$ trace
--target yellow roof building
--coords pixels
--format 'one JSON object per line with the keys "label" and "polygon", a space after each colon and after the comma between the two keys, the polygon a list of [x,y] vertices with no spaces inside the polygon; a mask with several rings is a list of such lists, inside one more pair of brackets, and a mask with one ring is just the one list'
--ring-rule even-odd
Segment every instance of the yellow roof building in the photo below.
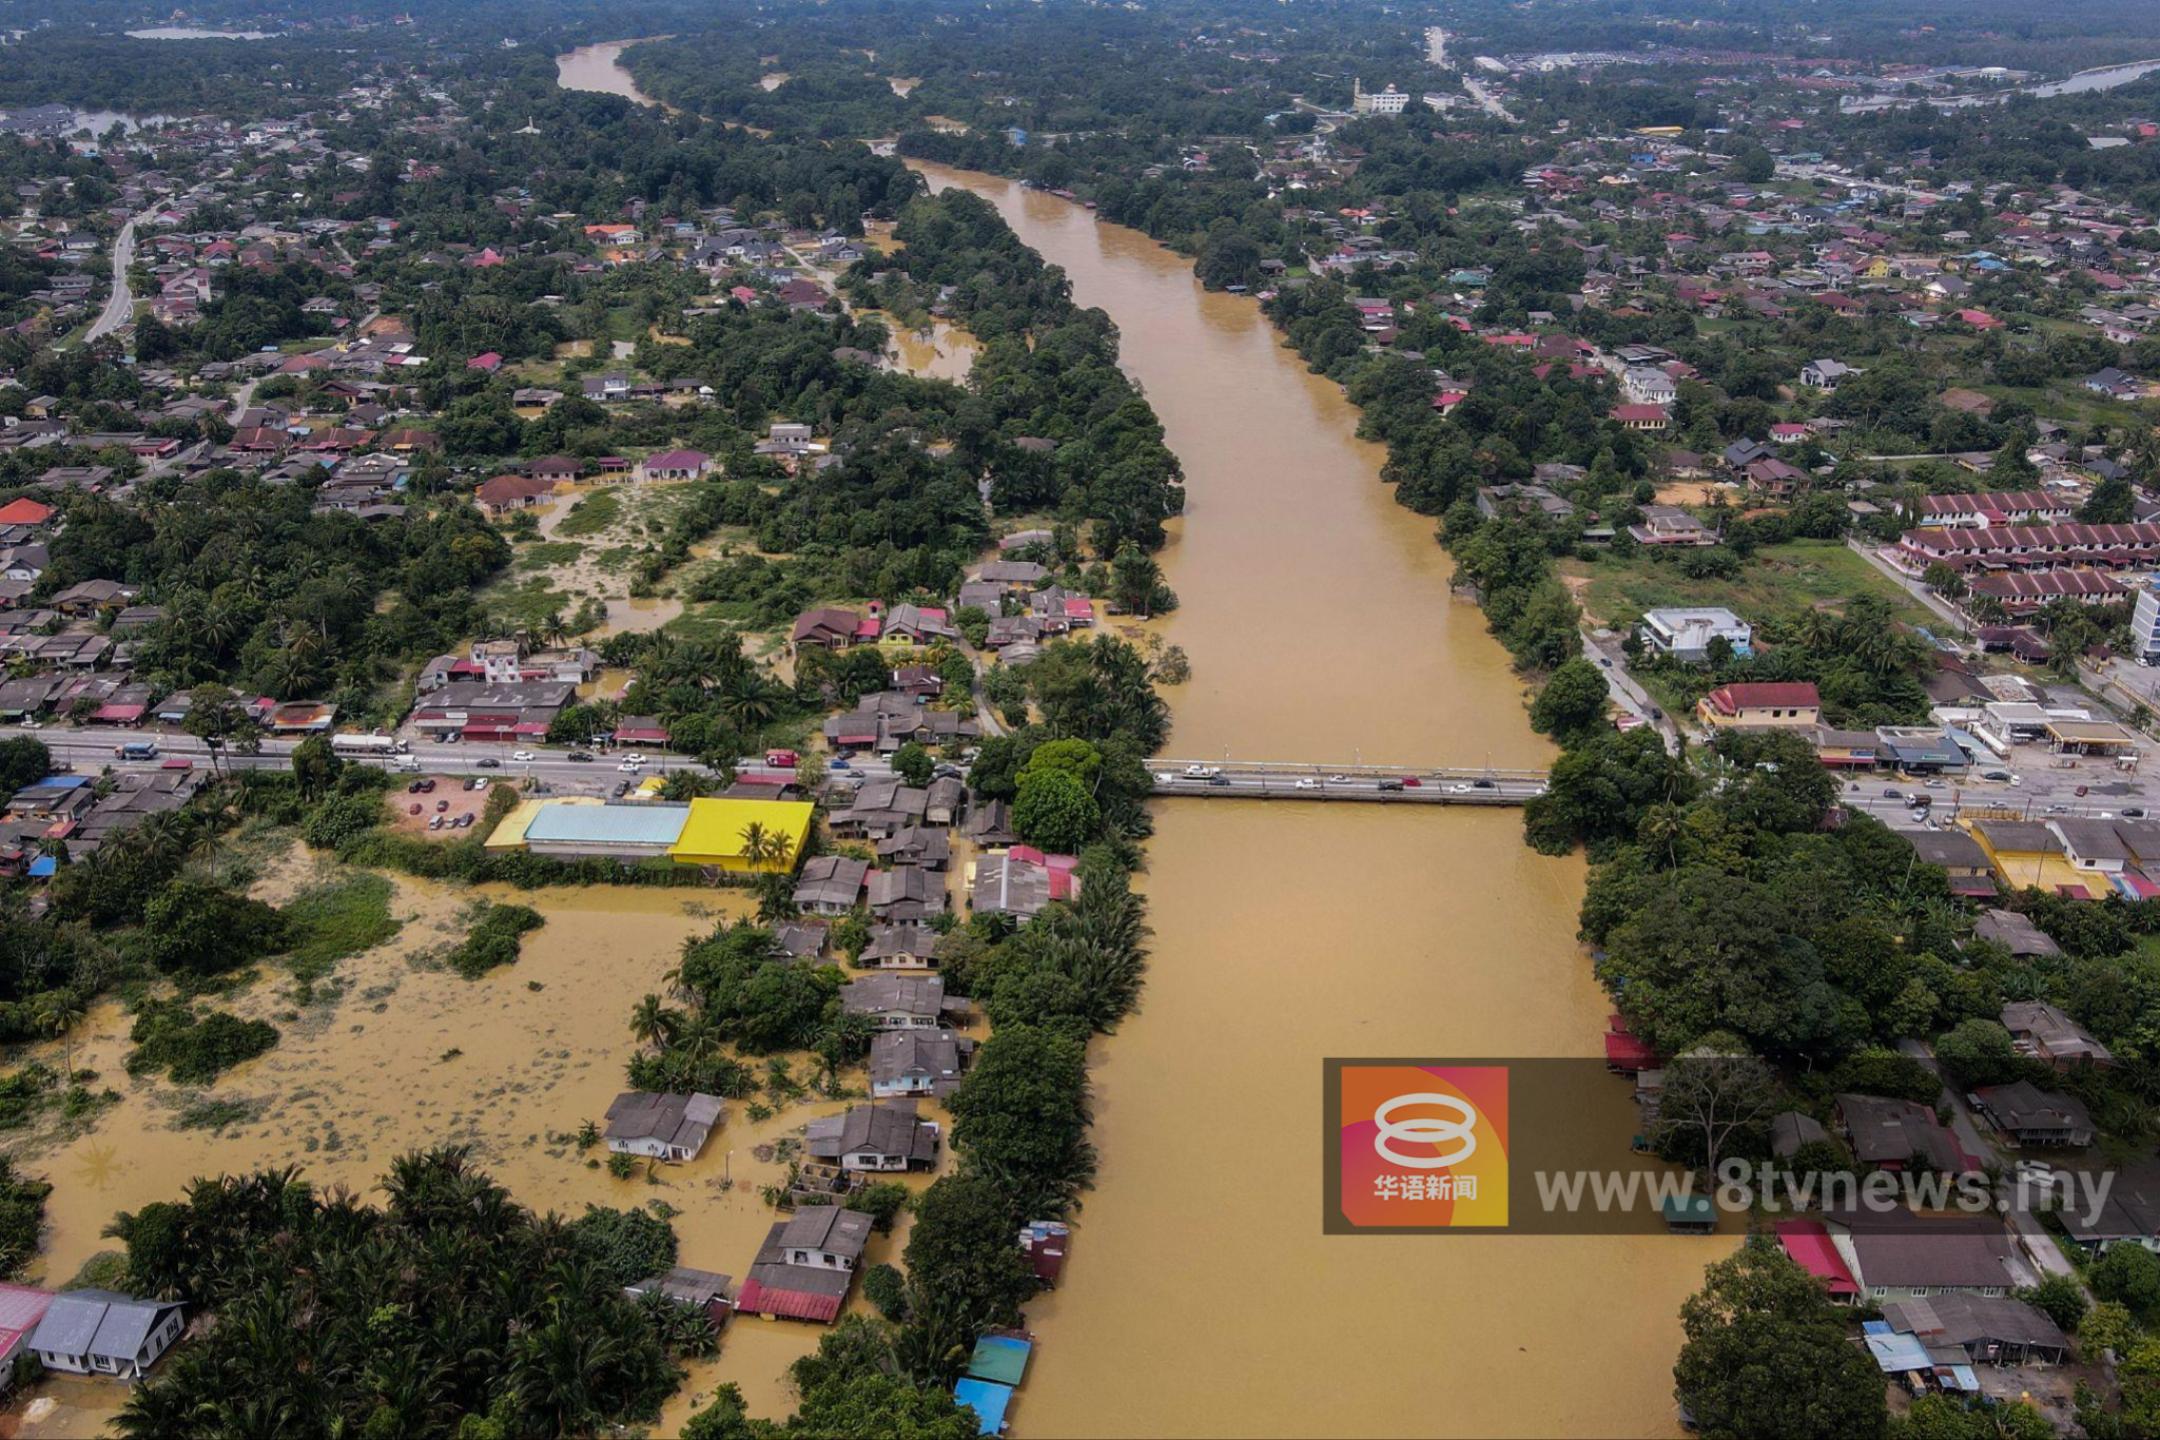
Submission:
{"label": "yellow roof building", "polygon": [[[668,854],[678,863],[738,872],[791,873],[803,855],[815,808],[810,802],[746,799],[700,798],[690,801],[690,813],[679,838]],[[786,842],[780,858],[768,858],[753,864],[746,855],[746,832],[754,823],[771,839]]]}

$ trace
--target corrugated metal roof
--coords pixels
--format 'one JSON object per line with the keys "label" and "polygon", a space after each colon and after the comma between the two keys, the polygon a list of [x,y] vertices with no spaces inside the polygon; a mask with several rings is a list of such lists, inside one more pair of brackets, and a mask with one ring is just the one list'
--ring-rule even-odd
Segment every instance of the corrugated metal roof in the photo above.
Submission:
{"label": "corrugated metal roof", "polygon": [[525,842],[639,844],[667,847],[676,844],[691,811],[688,805],[645,803],[633,805],[567,805],[551,802],[543,804],[524,830]]}

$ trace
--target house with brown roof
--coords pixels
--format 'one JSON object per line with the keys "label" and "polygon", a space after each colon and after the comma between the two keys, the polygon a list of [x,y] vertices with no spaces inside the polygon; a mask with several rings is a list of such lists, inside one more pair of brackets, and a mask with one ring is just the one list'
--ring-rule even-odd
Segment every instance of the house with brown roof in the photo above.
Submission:
{"label": "house with brown roof", "polygon": [[806,1130],[805,1151],[814,1159],[838,1165],[844,1171],[863,1173],[901,1172],[932,1169],[936,1166],[941,1140],[940,1126],[934,1122],[920,1118],[912,1100],[854,1105],[841,1114],[812,1119]]}
{"label": "house with brown roof", "polygon": [[943,1099],[959,1086],[965,1063],[972,1053],[975,1042],[950,1030],[918,1028],[887,1030],[873,1039],[868,1068],[872,1095],[879,1098],[921,1096]]}
{"label": "house with brown roof", "polygon": [[530,475],[503,474],[491,478],[476,488],[475,497],[483,509],[497,516],[516,510],[532,508],[554,492],[552,482]]}
{"label": "house with brown roof", "polygon": [[1843,1092],[1835,1097],[1836,1118],[1858,1162],[1891,1172],[1915,1168],[1953,1174],[1968,1168],[1966,1159],[1954,1136],[1937,1121],[1933,1110],[1908,1100]]}
{"label": "house with brown roof", "polygon": [[1981,1087],[1971,1093],[1976,1109],[2019,1147],[2083,1147],[2093,1142],[2095,1130],[2085,1105],[2074,1096],[2041,1090],[2029,1081],[2021,1080],[2009,1084]]}
{"label": "house with brown roof", "polygon": [[2115,1062],[2111,1052],[2061,1010],[2046,1002],[2026,1000],[2006,1003],[1999,1017],[2020,1053],[2045,1061],[2058,1071],[2084,1064],[2110,1066]]}

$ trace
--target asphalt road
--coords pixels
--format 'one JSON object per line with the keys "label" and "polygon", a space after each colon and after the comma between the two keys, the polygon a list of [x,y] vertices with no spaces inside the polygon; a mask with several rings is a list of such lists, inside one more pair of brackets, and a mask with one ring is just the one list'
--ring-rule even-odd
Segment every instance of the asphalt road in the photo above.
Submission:
{"label": "asphalt road", "polygon": [[115,240],[112,252],[112,273],[111,292],[104,308],[85,336],[86,344],[118,330],[132,318],[132,298],[128,273],[134,255],[135,235],[138,224],[152,213],[147,211],[126,221]]}
{"label": "asphalt road", "polygon": [[[410,755],[424,774],[534,778],[556,791],[605,793],[625,779],[689,769],[703,771],[708,767],[686,757],[623,747],[613,751],[589,751],[592,761],[571,761],[569,749],[532,746],[530,762],[514,759],[521,746],[465,742],[439,744],[423,741],[413,744]],[[157,770],[171,759],[187,759],[207,768],[212,751],[201,739],[179,732],[107,730],[53,726],[34,728],[0,726],[0,738],[27,734],[45,743],[55,759],[87,774],[102,770]],[[229,749],[220,754],[219,765],[233,769],[287,769],[297,739],[265,738],[257,755],[244,755]],[[892,773],[883,760],[861,760],[828,770],[833,777],[878,778]],[[767,766],[760,757],[747,757],[737,768],[738,777],[789,775],[790,769]],[[160,750],[156,759],[126,760],[116,754],[119,745],[152,742]],[[635,772],[621,770],[624,755],[643,754],[645,764]],[[390,757],[347,757],[350,761],[386,765]]]}

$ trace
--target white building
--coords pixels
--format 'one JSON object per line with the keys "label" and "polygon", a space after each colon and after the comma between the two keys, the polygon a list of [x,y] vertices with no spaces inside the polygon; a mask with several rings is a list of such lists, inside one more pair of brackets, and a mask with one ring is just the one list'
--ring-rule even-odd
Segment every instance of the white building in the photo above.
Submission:
{"label": "white building", "polygon": [[183,1326],[182,1306],[175,1302],[143,1300],[104,1290],[88,1289],[61,1294],[51,1302],[30,1338],[29,1347],[47,1369],[71,1373],[135,1379],[146,1373],[180,1336]]}
{"label": "white building", "polygon": [[1630,402],[1635,404],[1672,405],[1677,399],[1677,387],[1672,378],[1661,370],[1646,366],[1632,366],[1624,372],[1623,387]]}
{"label": "white building", "polygon": [[1721,607],[1660,608],[1644,614],[1639,633],[1646,647],[1688,663],[1702,663],[1706,658],[1712,640],[1723,637],[1738,656],[1751,654],[1752,627],[1730,610]]}
{"label": "white building", "polygon": [[2160,665],[2160,584],[2148,582],[2137,589],[2130,627],[2132,652],[2141,664],[2147,666]]}
{"label": "white building", "polygon": [[1403,113],[1410,99],[1408,92],[1399,91],[1391,82],[1380,92],[1364,92],[1360,80],[1353,80],[1353,111],[1360,114],[1399,115]]}

